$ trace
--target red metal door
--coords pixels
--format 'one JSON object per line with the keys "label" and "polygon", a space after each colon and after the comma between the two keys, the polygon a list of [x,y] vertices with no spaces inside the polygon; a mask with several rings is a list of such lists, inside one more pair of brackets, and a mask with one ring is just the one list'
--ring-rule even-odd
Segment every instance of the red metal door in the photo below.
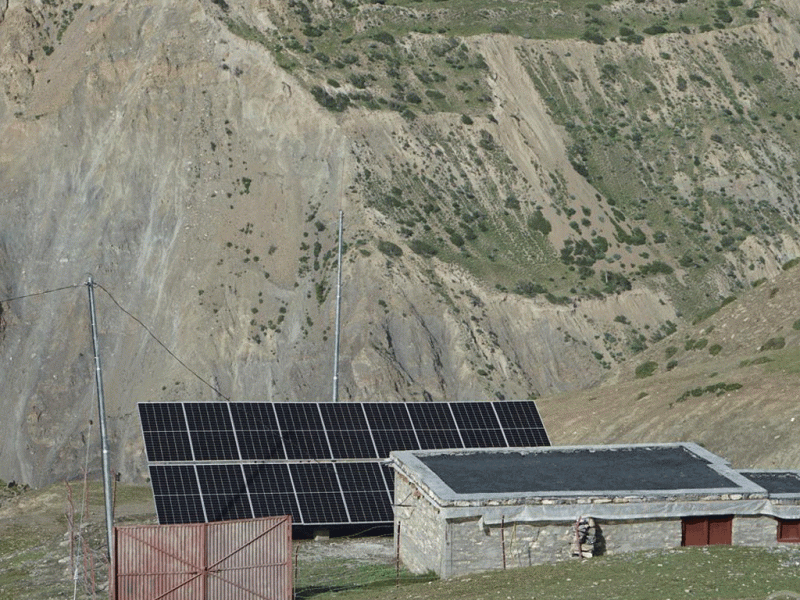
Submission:
{"label": "red metal door", "polygon": [[708,517],[708,545],[731,545],[732,541],[732,532],[733,516],[724,516],[720,517]]}
{"label": "red metal door", "polygon": [[208,600],[222,598],[229,600],[291,600],[293,594],[291,550],[291,516],[214,523],[119,527],[115,528],[115,558],[114,599],[119,600]]}
{"label": "red metal door", "polygon": [[687,517],[682,520],[682,546],[705,546],[708,542],[708,520],[704,517]]}
{"label": "red metal door", "polygon": [[800,520],[778,520],[778,533],[777,542],[800,542]]}

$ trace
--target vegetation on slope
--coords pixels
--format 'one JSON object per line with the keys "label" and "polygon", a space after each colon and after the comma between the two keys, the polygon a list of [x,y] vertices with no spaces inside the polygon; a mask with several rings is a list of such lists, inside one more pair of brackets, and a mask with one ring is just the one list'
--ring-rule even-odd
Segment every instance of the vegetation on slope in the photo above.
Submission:
{"label": "vegetation on slope", "polygon": [[[407,122],[394,139],[414,159],[391,165],[380,175],[365,156],[357,180],[368,203],[394,220],[393,243],[403,240],[410,254],[460,264],[493,288],[567,304],[578,297],[600,297],[629,289],[637,280],[665,287],[689,318],[719,301],[719,276],[728,292],[744,289],[761,277],[771,250],[781,255],[780,234],[796,237],[796,181],[799,114],[792,100],[798,91],[791,64],[800,57],[800,48],[779,57],[761,30],[767,17],[789,18],[770,3],[735,0],[695,3],[638,1],[623,7],[609,1],[586,3],[566,0],[545,4],[402,1],[374,3],[347,2],[330,6],[294,0],[282,11],[269,12],[276,30],[261,29],[230,4],[217,0],[218,15],[234,33],[260,43],[274,53],[280,64],[306,83],[317,102],[337,114],[352,110],[395,111]],[[529,180],[500,138],[489,68],[476,40],[486,34],[513,36],[518,57],[552,118],[565,132],[572,172],[540,171],[538,183]],[[570,181],[577,173],[596,190],[595,198],[576,198]],[[584,47],[577,61],[561,42],[565,39]],[[741,250],[748,238],[755,240],[756,252]]]}

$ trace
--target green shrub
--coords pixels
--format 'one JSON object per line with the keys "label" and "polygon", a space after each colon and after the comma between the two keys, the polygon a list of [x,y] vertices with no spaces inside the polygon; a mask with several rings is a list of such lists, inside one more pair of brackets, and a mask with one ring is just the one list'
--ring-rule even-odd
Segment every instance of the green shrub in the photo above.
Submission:
{"label": "green shrub", "polygon": [[538,294],[546,294],[547,290],[544,286],[530,281],[518,282],[514,289],[514,293],[525,296],[533,297]]}
{"label": "green shrub", "polygon": [[464,238],[458,232],[452,232],[449,237],[451,243],[459,248],[463,246],[465,242]]}
{"label": "green shrub", "polygon": [[422,240],[414,239],[409,244],[410,249],[417,254],[426,257],[430,257],[436,255],[438,251],[436,247],[429,243]]}
{"label": "green shrub", "polygon": [[778,350],[784,348],[785,344],[785,339],[781,336],[775,337],[769,339],[761,346],[759,350],[761,351]]}
{"label": "green shrub", "polygon": [[552,231],[552,227],[549,221],[544,216],[540,210],[538,210],[528,218],[527,223],[528,227],[533,231],[537,231],[546,236]]}
{"label": "green shrub", "polygon": [[785,271],[790,269],[794,267],[799,264],[800,264],[800,257],[799,257],[792,259],[787,262],[783,264],[782,269]]}
{"label": "green shrub", "polygon": [[606,42],[606,38],[596,29],[587,29],[580,38],[584,40],[598,45],[602,45]]}
{"label": "green shrub", "polygon": [[667,264],[662,261],[654,261],[648,264],[640,266],[640,272],[643,276],[660,274],[664,274],[668,275],[673,273],[673,268]]}
{"label": "green shrub", "polygon": [[391,242],[382,240],[378,242],[378,250],[387,256],[395,258],[401,257],[403,254],[402,248]]}
{"label": "green shrub", "polygon": [[709,353],[713,356],[715,356],[721,352],[722,348],[723,347],[719,344],[715,344],[709,347]]}
{"label": "green shrub", "polygon": [[795,330],[800,330],[800,318],[793,323],[792,328]]}
{"label": "green shrub", "polygon": [[670,346],[665,349],[665,357],[668,359],[675,355],[678,351],[678,348],[674,346]]}
{"label": "green shrub", "polygon": [[658,367],[658,363],[654,361],[647,361],[637,366],[635,370],[635,374],[636,378],[640,379],[648,377],[653,375]]}
{"label": "green shrub", "polygon": [[773,362],[772,359],[766,356],[762,356],[754,359],[745,359],[739,363],[739,367],[741,368],[749,366],[753,366]]}
{"label": "green shrub", "polygon": [[320,86],[315,86],[311,88],[311,94],[320,105],[333,112],[342,112],[347,109],[350,103],[350,99],[345,93],[340,93],[335,96],[330,94]]}
{"label": "green shrub", "polygon": [[391,45],[395,44],[395,38],[389,33],[385,31],[381,30],[376,32],[372,34],[371,38],[386,45]]}
{"label": "green shrub", "polygon": [[667,33],[667,29],[661,25],[654,25],[643,29],[644,33],[648,35],[655,35]]}

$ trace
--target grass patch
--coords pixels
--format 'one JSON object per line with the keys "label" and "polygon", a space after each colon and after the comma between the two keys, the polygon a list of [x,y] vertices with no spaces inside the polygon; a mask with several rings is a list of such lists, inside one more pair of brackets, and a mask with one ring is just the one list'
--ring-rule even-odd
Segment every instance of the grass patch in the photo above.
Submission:
{"label": "grass patch", "polygon": [[773,354],[768,362],[768,366],[764,369],[767,373],[771,373],[800,374],[800,348],[793,347]]}
{"label": "grass patch", "polygon": [[[793,564],[800,556],[800,549],[795,546],[772,549],[761,549],[727,546],[713,546],[704,548],[682,548],[670,550],[640,552],[470,575],[449,580],[426,583],[411,583],[383,589],[380,596],[384,600],[473,600],[495,598],[506,600],[529,600],[533,598],[545,598],[549,600],[605,600],[612,598],[619,600],[652,600],[657,597],[678,600],[709,598],[739,600],[766,597],[775,591],[797,589],[796,568]],[[336,598],[342,600],[373,600],[376,596],[374,590],[353,590],[348,592],[320,594],[314,598]]]}

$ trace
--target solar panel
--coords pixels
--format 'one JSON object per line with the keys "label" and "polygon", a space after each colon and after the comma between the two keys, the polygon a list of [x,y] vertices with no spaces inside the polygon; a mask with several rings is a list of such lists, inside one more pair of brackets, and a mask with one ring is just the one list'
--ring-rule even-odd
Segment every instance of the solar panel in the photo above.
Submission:
{"label": "solar panel", "polygon": [[140,403],[139,409],[159,523],[189,523],[291,514],[296,525],[327,526],[338,524],[390,524],[393,519],[393,469],[384,463],[391,451],[425,449],[550,445],[533,401],[408,403]]}
{"label": "solar panel", "polygon": [[241,464],[208,464],[197,466],[197,474],[208,521],[218,521],[251,518],[253,517]]}
{"label": "solar panel", "polygon": [[331,459],[332,457],[317,404],[313,403],[274,404],[288,459]]}
{"label": "solar panel", "polygon": [[160,523],[165,524],[206,522],[206,520],[197,480],[194,465],[150,465],[150,473],[157,513]]}
{"label": "solar panel", "polygon": [[333,463],[296,463],[290,465],[290,472],[298,491],[297,496],[304,523],[309,524],[319,524],[346,523],[350,522],[339,485]]}
{"label": "solar panel", "polygon": [[361,405],[355,404],[328,403],[319,405],[320,411],[328,432],[328,439],[334,459],[351,458],[380,458],[376,451],[371,432],[369,428]]}
{"label": "solar panel", "polygon": [[273,405],[268,403],[228,403],[231,411],[233,422],[237,435],[242,460],[278,460],[286,458],[283,441]]}
{"label": "solar panel", "polygon": [[294,523],[301,523],[302,521],[288,465],[284,463],[261,463],[257,464],[244,464],[243,467],[255,518],[290,514]]}

